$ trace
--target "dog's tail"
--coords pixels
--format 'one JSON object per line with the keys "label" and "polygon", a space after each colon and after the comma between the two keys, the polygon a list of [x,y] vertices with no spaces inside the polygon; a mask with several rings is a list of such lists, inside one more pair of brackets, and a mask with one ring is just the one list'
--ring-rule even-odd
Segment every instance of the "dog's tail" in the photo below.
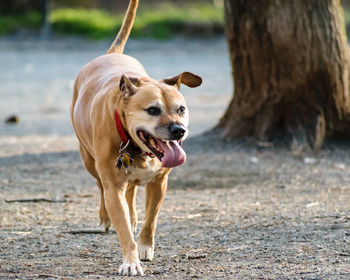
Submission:
{"label": "dog's tail", "polygon": [[122,26],[115,40],[114,40],[107,53],[123,53],[124,47],[129,36],[136,15],[136,11],[138,6],[139,0],[130,0],[128,8],[125,16],[123,22]]}

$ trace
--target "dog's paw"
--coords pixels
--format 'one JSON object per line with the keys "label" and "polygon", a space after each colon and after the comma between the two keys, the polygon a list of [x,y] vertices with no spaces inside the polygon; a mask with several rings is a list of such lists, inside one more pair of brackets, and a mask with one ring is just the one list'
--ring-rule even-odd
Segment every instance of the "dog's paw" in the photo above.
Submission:
{"label": "dog's paw", "polygon": [[154,250],[152,246],[150,245],[145,245],[138,243],[138,251],[140,260],[145,261],[149,261],[153,260],[154,254]]}
{"label": "dog's paw", "polygon": [[100,222],[100,226],[101,224],[107,233],[108,232],[110,227],[111,227],[111,223],[109,219],[110,218],[106,219],[105,219]]}
{"label": "dog's paw", "polygon": [[135,276],[140,275],[138,276],[143,276],[143,270],[140,262],[138,260],[137,262],[129,263],[124,262],[123,264],[119,266],[119,270],[118,271],[120,275],[125,276]]}

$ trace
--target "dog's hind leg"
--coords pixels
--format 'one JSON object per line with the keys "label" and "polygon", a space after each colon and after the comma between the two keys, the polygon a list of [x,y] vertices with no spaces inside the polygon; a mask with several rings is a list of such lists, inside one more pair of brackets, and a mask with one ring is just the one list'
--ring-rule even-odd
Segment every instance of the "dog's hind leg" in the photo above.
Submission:
{"label": "dog's hind leg", "polygon": [[167,181],[168,173],[162,177],[146,185],[146,207],[145,220],[143,224],[142,229],[137,239],[138,249],[140,260],[152,260],[154,255],[154,237],[156,229],[157,219],[161,204],[165,196],[167,188]]}
{"label": "dog's hind leg", "polygon": [[126,199],[128,204],[130,217],[131,226],[132,228],[131,229],[134,235],[136,235],[138,219],[136,209],[136,199],[137,187],[138,186],[129,184],[126,191]]}
{"label": "dog's hind leg", "polygon": [[108,214],[106,208],[105,204],[104,191],[103,186],[100,180],[101,179],[97,179],[97,184],[100,190],[100,205],[99,214],[100,222],[103,226],[107,233],[111,225],[111,222]]}
{"label": "dog's hind leg", "polygon": [[103,224],[105,230],[108,231],[111,225],[111,223],[105,206],[104,193],[103,186],[96,170],[95,160],[94,159],[90,154],[84,147],[81,143],[80,145],[80,151],[82,159],[83,159],[84,165],[88,171],[92,176],[96,178],[97,186],[99,187],[100,193],[100,205],[99,216],[101,224]]}

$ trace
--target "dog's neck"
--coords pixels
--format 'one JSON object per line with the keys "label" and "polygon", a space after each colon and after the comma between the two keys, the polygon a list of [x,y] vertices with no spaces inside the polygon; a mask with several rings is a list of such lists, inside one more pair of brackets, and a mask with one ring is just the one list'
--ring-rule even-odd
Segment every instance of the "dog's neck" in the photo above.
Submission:
{"label": "dog's neck", "polygon": [[125,118],[123,97],[119,90],[114,90],[109,96],[107,102],[108,110],[110,117],[110,118],[114,125],[115,127],[115,112],[117,112],[119,116],[121,122],[124,129],[125,130],[127,131],[127,124]]}
{"label": "dog's neck", "polygon": [[115,123],[117,131],[119,135],[120,136],[123,143],[123,145],[125,145],[130,141],[130,137],[126,131],[125,131],[123,123],[121,121],[119,114],[117,110],[115,110],[114,113],[115,119]]}

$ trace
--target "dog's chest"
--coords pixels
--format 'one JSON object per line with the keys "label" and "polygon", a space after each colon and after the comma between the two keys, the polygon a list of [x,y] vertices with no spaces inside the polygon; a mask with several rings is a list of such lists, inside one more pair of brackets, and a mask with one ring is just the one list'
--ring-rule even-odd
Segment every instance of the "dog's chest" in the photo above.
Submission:
{"label": "dog's chest", "polygon": [[133,165],[130,165],[127,170],[129,183],[137,185],[144,185],[152,181],[156,175],[157,176],[160,173],[162,169],[160,164],[155,163],[155,161],[148,157],[143,161],[141,166],[137,164]]}

